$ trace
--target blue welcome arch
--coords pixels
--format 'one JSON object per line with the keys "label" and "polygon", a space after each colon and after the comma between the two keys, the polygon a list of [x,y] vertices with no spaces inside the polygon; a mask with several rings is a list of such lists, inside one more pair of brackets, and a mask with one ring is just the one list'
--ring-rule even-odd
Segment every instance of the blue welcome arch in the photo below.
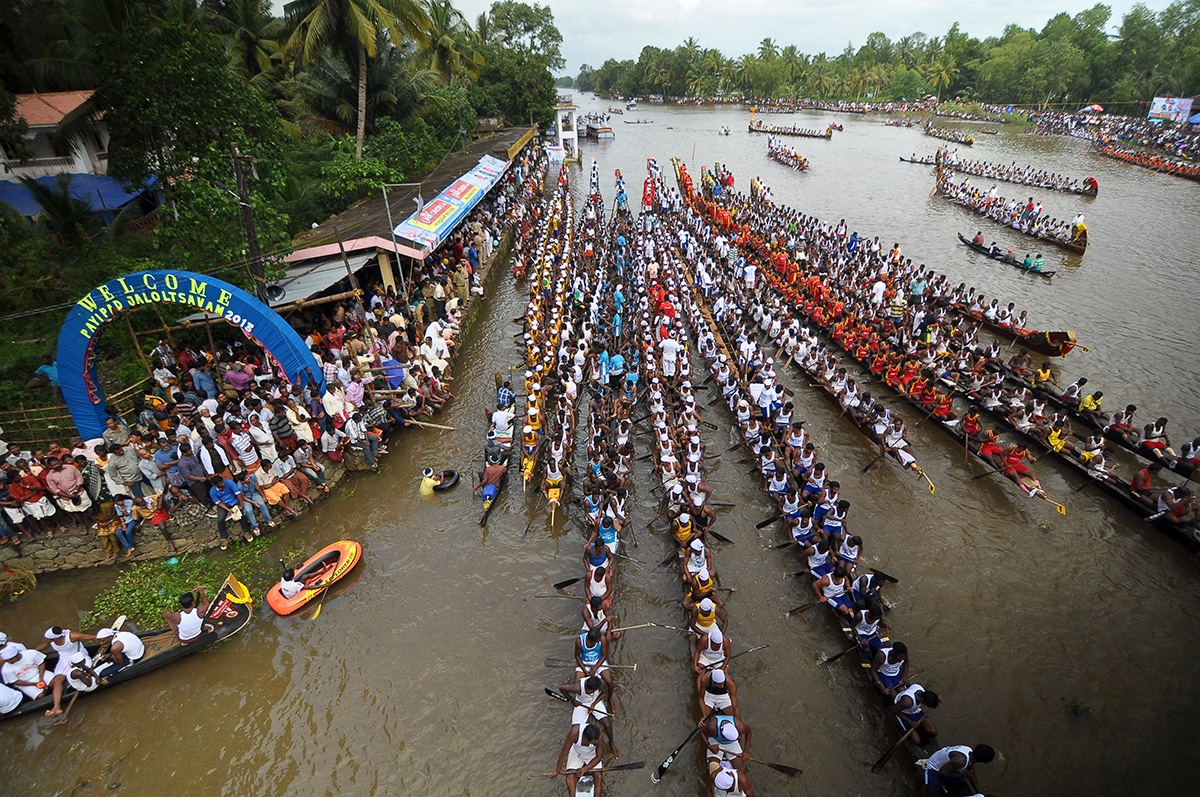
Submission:
{"label": "blue welcome arch", "polygon": [[97,377],[95,346],[102,328],[120,312],[150,304],[167,303],[188,305],[223,319],[239,328],[271,354],[294,383],[314,385],[324,392],[325,384],[322,372],[299,334],[268,306],[243,289],[210,276],[183,271],[155,270],[124,275],[99,286],[78,301],[66,318],[59,335],[57,353],[62,394],[80,435],[86,440],[100,436],[105,428],[105,402]]}

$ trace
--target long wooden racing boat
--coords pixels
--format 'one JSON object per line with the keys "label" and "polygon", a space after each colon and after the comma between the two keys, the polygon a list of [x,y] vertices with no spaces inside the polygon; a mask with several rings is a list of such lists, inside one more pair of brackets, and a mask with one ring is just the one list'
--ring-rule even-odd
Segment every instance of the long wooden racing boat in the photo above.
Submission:
{"label": "long wooden racing boat", "polygon": [[831,140],[833,135],[833,127],[828,127],[824,133],[815,130],[786,127],[781,127],[762,125],[761,120],[757,123],[749,123],[747,132],[754,133],[766,133],[766,134]]}
{"label": "long wooden racing boat", "polygon": [[[212,647],[244,628],[251,618],[253,601],[248,589],[230,574],[213,598],[203,620],[203,632],[199,637],[186,643],[179,643],[171,628],[162,628],[137,634],[146,647],[142,658],[110,675],[99,674],[97,690],[78,694],[83,698],[105,688],[129,681],[187,656]],[[42,697],[24,701],[11,712],[0,716],[0,720],[42,712],[53,706],[53,696],[48,693]],[[46,670],[53,670],[57,656],[52,651],[46,658]],[[100,647],[100,643],[94,642],[86,644],[89,654],[94,656]],[[76,694],[69,687],[63,696]]]}
{"label": "long wooden racing boat", "polygon": [[1056,237],[1035,235],[1013,227],[1010,223],[996,219],[987,214],[986,210],[971,205],[959,200],[949,189],[957,187],[952,184],[946,185],[939,182],[938,189],[946,200],[1006,229],[1048,244],[1061,248],[1079,255],[1085,254],[1088,246],[1086,239],[1082,242],[1066,241]]}
{"label": "long wooden racing boat", "polygon": [[899,160],[902,162],[920,165],[925,165],[932,166],[936,165],[936,161],[931,157],[928,159],[917,159],[905,158],[899,155]]}
{"label": "long wooden racing boat", "polygon": [[285,598],[282,594],[278,581],[267,591],[266,602],[279,616],[286,616],[297,612],[313,600],[319,598],[334,584],[350,572],[361,561],[362,547],[358,542],[350,540],[340,540],[325,547],[308,558],[295,573],[295,580],[305,583],[305,588],[292,598]]}
{"label": "long wooden racing boat", "polygon": [[1008,258],[1006,254],[998,251],[994,253],[986,246],[977,244],[958,233],[958,237],[962,243],[977,252],[989,258],[1031,274],[1048,278],[1052,278],[1057,271],[1051,270],[1047,271],[1035,269],[1031,266],[1025,266],[1023,262]]}
{"label": "long wooden racing boat", "polygon": [[1072,330],[1060,331],[1041,331],[1008,327],[989,320],[979,313],[972,313],[969,309],[958,304],[942,302],[942,306],[964,318],[976,323],[994,335],[1014,342],[1030,351],[1052,357],[1065,357],[1077,346],[1076,334]]}

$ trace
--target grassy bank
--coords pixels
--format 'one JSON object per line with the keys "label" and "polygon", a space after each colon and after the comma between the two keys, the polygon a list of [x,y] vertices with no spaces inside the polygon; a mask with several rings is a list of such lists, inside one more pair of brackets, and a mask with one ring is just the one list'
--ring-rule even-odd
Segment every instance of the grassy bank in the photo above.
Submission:
{"label": "grassy bank", "polygon": [[954,112],[968,114],[972,114],[989,119],[1002,119],[1008,124],[1024,128],[1031,128],[1036,126],[1022,114],[1017,113],[1009,114],[996,114],[986,109],[980,103],[966,103],[944,102],[938,107],[938,112]]}
{"label": "grassy bank", "polygon": [[[234,543],[227,553],[199,553],[163,560],[136,562],[119,573],[115,582],[96,597],[93,610],[84,619],[81,626],[85,628],[98,627],[123,614],[143,631],[164,626],[162,614],[163,609],[177,608],[178,597],[202,584],[211,598],[231,571],[259,599],[272,582],[279,577],[280,568],[277,558],[268,558],[265,554],[275,541],[269,537],[260,537],[248,543]],[[302,557],[299,540],[291,543],[282,558],[291,565]]]}

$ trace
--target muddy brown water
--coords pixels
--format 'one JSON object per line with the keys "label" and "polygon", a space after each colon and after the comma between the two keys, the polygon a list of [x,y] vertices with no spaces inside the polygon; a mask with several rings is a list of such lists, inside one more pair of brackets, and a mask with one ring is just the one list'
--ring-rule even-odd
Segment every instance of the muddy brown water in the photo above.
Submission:
{"label": "muddy brown water", "polygon": [[[482,531],[468,476],[479,464],[482,409],[493,400],[492,373],[520,360],[512,337],[522,301],[507,275],[490,281],[490,302],[463,343],[452,407],[441,420],[458,431],[414,430],[394,441],[380,476],[351,478],[314,514],[284,530],[278,549],[299,538],[310,549],[347,536],[366,545],[360,569],[331,593],[319,619],[275,617],[260,599],[252,625],[221,647],[78,703],[66,731],[39,717],[0,723],[0,774],[6,795],[175,794],[553,795],[563,786],[527,776],[552,769],[569,720],[568,708],[542,694],[568,671],[543,667],[545,657],[569,658],[580,607],[575,600],[534,597],[581,571],[579,525],[561,518],[552,529],[540,502],[511,483]],[[887,461],[856,475],[875,453],[859,433],[794,373],[783,377],[851,506],[851,527],[865,535],[865,560],[901,578],[891,591],[893,638],[907,641],[921,681],[944,697],[935,717],[944,744],[990,742],[1001,757],[980,771],[985,789],[997,795],[1128,794],[1179,790],[1195,775],[1191,746],[1200,688],[1193,672],[1200,626],[1200,570],[1183,549],[1103,496],[1072,493],[1078,478],[1047,461],[1038,467],[1048,493],[1068,507],[1067,517],[1021,496],[1000,478],[970,479],[983,469],[934,428],[912,429],[913,446],[937,488],[936,496]],[[799,175],[765,158],[765,137],[744,134],[745,111],[643,107],[637,114],[655,125],[615,125],[616,141],[583,144],[584,157],[598,157],[609,201],[612,169],[621,168],[635,196],[647,158],[730,163],[742,188],[758,175],[781,201],[903,248],[916,259],[1027,309],[1040,328],[1074,328],[1090,353],[1075,352],[1056,366],[1065,380],[1087,374],[1116,407],[1128,401],[1171,418],[1176,433],[1200,431],[1194,348],[1200,287],[1189,254],[1200,248],[1196,185],[1093,156],[1081,141],[1032,137],[1006,129],[975,144],[971,157],[1025,163],[1101,182],[1097,200],[1033,191],[1059,216],[1085,209],[1094,245],[1084,258],[1045,250],[1053,284],[986,261],[956,242],[979,227],[972,215],[934,198],[929,168],[900,163],[897,156],[932,152],[936,144],[918,131],[883,127],[882,119],[811,113],[769,120],[846,126],[831,142],[796,139],[812,170]],[[898,758],[877,776],[869,767],[896,739],[851,655],[822,670],[815,664],[843,648],[842,635],[820,611],[785,618],[809,593],[784,575],[799,568],[794,553],[764,549],[781,540],[779,528],[754,529],[772,511],[746,467],[726,455],[712,462],[713,499],[737,504],[719,511],[719,529],[738,544],[718,547],[715,561],[728,587],[729,633],[736,651],[766,642],[772,646],[738,660],[733,669],[755,756],[804,768],[798,781],[750,764],[759,794],[914,794],[914,769]],[[614,660],[639,667],[617,675],[616,730],[624,761],[646,759],[647,770],[611,774],[605,787],[613,795],[696,795],[702,790],[699,746],[689,747],[657,787],[648,773],[687,734],[696,716],[685,639],[667,630],[639,628],[620,641]],[[621,622],[679,624],[677,577],[652,568],[670,549],[661,533],[644,528],[657,509],[649,463],[637,462],[633,504],[635,534],[615,581]],[[31,596],[0,608],[0,628],[28,642],[53,623],[69,624],[111,578],[111,570],[48,576]],[[463,470],[461,486],[429,500],[418,495],[419,471],[427,465]],[[728,448],[730,416],[717,406],[704,436],[712,452]],[[984,234],[1024,250],[1027,242],[995,226]]]}

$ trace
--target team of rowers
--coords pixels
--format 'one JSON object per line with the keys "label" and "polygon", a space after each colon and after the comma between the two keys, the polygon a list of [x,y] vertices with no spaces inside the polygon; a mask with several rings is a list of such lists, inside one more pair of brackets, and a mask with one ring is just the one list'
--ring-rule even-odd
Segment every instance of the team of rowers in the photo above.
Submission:
{"label": "team of rowers", "polygon": [[946,129],[933,127],[931,119],[926,125],[924,131],[926,135],[951,142],[970,146],[975,143],[975,139],[967,133],[959,131],[953,131]]}
{"label": "team of rowers", "polygon": [[[698,273],[690,279],[701,297],[717,296],[709,312],[702,298],[690,307],[690,317],[697,334],[697,345],[737,422],[767,492],[775,502],[812,580],[814,600],[831,607],[870,665],[871,679],[906,731],[911,731],[920,747],[934,746],[937,729],[928,712],[939,704],[938,694],[909,678],[906,645],[888,640],[880,594],[884,581],[875,571],[856,574],[863,562],[864,542],[849,526],[850,504],[822,462],[801,421],[793,419],[794,405],[785,401],[775,370],[775,357],[782,359],[784,369],[793,361],[802,365],[809,355],[780,346],[773,358],[761,350],[758,336],[778,331],[777,344],[784,340],[780,318],[764,312],[757,289],[763,285],[755,276],[747,277],[745,259],[706,212],[706,203],[694,194],[684,217],[673,220],[680,240],[701,240],[703,254],[688,263],[714,277],[716,290],[704,290]],[[973,765],[990,761],[995,753],[986,745],[935,749],[923,765],[930,794],[975,794],[978,789]],[[843,369],[830,372],[815,368],[814,378],[840,384],[853,392]],[[808,347],[812,337],[800,329],[798,347]],[[893,444],[897,453],[908,451],[901,435]],[[912,465],[910,452],[897,458]]]}
{"label": "team of rowers", "polygon": [[1054,218],[1043,212],[1042,204],[1031,196],[1025,203],[1017,198],[1007,199],[999,195],[995,184],[988,191],[981,191],[970,184],[969,178],[960,184],[953,183],[951,172],[947,172],[939,183],[939,191],[955,202],[999,223],[1030,236],[1074,244],[1087,245],[1087,228],[1081,211],[1070,221]]}
{"label": "team of rowers", "polygon": [[[960,286],[952,291],[944,279],[900,256],[898,244],[887,258],[877,256],[878,247],[853,246],[841,223],[835,227],[778,206],[756,203],[735,195],[726,206],[706,205],[718,225],[735,232],[753,255],[741,272],[760,278],[783,299],[783,322],[768,320],[768,335],[794,321],[789,312],[823,329],[878,379],[904,395],[958,435],[967,434],[981,456],[1033,496],[1049,500],[1029,465],[1036,459],[1029,449],[1031,441],[1068,460],[1093,479],[1111,482],[1131,491],[1147,509],[1193,539],[1200,540],[1192,493],[1188,487],[1157,484],[1151,480],[1166,467],[1188,476],[1200,465],[1200,437],[1172,449],[1164,417],[1148,422],[1133,421],[1134,405],[1106,416],[1101,409],[1103,391],[1085,391],[1086,377],[1061,390],[1061,397],[1046,392],[1057,383],[1048,362],[1035,369],[1028,353],[1020,352],[1006,365],[998,341],[986,346],[977,340],[977,329],[959,325],[946,308],[984,317],[1006,327],[1024,328],[1024,313]],[[1129,481],[1117,480],[1111,444],[1115,441],[1152,460]],[[1007,446],[979,418],[984,408],[1024,435]],[[961,419],[952,406],[955,394],[967,397],[972,403]],[[795,337],[784,336],[782,356],[799,350]],[[1095,433],[1073,437],[1072,417]],[[818,270],[815,274],[804,268],[811,260]]]}
{"label": "team of rowers", "polygon": [[763,120],[759,120],[748,122],[748,132],[755,133],[766,133],[774,135],[792,136],[831,139],[836,126],[831,124],[823,132],[812,129],[801,128],[797,123],[790,126],[772,125],[765,124]]}
{"label": "team of rowers", "polygon": [[1099,151],[1108,156],[1135,165],[1195,180],[1200,180],[1200,166],[1154,153],[1146,150],[1136,150],[1117,146],[1105,138],[1101,138],[1096,141],[1096,145]]}
{"label": "team of rowers", "polygon": [[797,171],[808,170],[808,161],[800,155],[796,149],[787,146],[773,137],[769,137],[767,144],[767,153],[770,158]]}
{"label": "team of rowers", "polygon": [[[947,153],[945,165],[956,172],[1039,188],[1079,194],[1094,193],[1097,187],[1095,178],[1086,178],[1081,185],[1079,180],[1027,166],[1023,167],[1017,165],[1015,161],[1009,164],[998,164],[981,161],[970,161],[958,159],[956,150]],[[936,161],[932,157],[921,161],[932,164]],[[917,160],[914,153],[913,161]]]}

